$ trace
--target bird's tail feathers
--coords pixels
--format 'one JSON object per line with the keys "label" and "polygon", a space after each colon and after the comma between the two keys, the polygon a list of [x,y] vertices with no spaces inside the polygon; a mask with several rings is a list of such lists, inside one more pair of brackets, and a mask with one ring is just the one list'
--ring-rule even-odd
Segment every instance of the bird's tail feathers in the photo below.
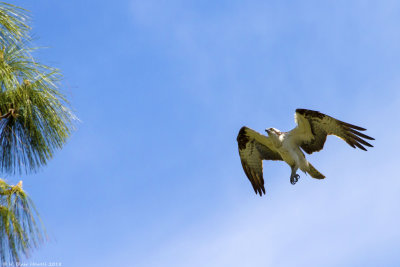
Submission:
{"label": "bird's tail feathers", "polygon": [[310,162],[309,164],[309,168],[307,172],[311,175],[311,177],[318,179],[324,179],[325,177],[324,175],[319,172],[319,171],[314,168],[314,167]]}

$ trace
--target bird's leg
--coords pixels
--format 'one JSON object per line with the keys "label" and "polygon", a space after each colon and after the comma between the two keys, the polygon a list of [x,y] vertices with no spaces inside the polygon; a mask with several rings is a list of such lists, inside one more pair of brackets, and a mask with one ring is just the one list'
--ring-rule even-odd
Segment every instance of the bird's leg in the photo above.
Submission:
{"label": "bird's leg", "polygon": [[290,178],[290,183],[293,185],[295,185],[299,179],[300,177],[296,172],[298,168],[294,167],[292,167],[292,170]]}

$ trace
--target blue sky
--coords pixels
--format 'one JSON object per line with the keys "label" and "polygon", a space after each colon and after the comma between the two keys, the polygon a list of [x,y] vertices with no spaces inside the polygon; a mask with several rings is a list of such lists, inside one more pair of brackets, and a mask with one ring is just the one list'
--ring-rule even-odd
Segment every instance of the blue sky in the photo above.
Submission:
{"label": "blue sky", "polygon": [[[50,47],[35,53],[41,62],[60,68],[65,76],[61,88],[67,94],[82,122],[63,150],[59,151],[51,162],[38,173],[24,177],[24,188],[35,202],[46,225],[50,240],[33,253],[28,262],[60,262],[65,266],[348,266],[398,266],[400,245],[400,195],[398,168],[400,93],[400,34],[400,3],[396,1],[182,1],[173,0],[79,1],[13,1],[31,11],[35,45]],[[236,136],[241,126],[245,125],[259,131],[269,127],[288,130],[294,127],[294,111],[297,107],[314,109],[368,129],[367,134],[376,138],[375,147],[366,152],[353,149],[335,137],[329,138],[323,151],[307,157],[327,178],[321,182],[301,174],[301,179],[294,187],[289,182],[290,168],[283,163],[264,162],[264,173],[267,195],[261,198],[255,195],[242,169],[237,151]],[[11,182],[18,182],[21,177],[5,177]]]}

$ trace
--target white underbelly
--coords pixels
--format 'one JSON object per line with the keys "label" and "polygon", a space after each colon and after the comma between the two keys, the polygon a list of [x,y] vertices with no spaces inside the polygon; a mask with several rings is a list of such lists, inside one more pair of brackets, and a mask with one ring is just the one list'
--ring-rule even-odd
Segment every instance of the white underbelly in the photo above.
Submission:
{"label": "white underbelly", "polygon": [[293,157],[293,153],[292,153],[288,150],[282,147],[278,150],[278,151],[282,158],[288,165],[292,166],[297,165],[295,157]]}
{"label": "white underbelly", "polygon": [[299,168],[305,172],[308,168],[308,163],[300,149],[296,149],[296,150],[286,148],[282,145],[278,151],[282,158],[286,163],[292,167]]}

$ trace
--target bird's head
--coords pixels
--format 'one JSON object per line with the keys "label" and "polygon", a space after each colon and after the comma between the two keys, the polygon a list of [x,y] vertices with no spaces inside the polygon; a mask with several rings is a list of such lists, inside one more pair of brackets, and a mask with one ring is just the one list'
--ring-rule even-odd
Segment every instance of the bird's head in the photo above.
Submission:
{"label": "bird's head", "polygon": [[273,128],[267,128],[269,129],[265,129],[265,130],[269,136],[273,136],[278,137],[282,134],[281,131],[277,130],[279,129]]}

